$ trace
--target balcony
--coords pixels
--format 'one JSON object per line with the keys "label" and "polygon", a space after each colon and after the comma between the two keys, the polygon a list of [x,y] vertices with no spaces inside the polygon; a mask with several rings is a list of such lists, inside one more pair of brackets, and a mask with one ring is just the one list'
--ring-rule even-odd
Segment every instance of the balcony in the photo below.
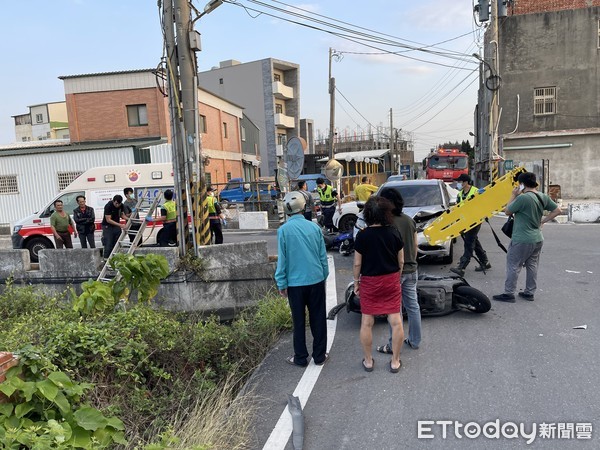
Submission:
{"label": "balcony", "polygon": [[284,114],[278,113],[276,113],[274,117],[275,126],[277,127],[288,128],[292,129],[295,128],[295,121],[294,117],[288,116]]}
{"label": "balcony", "polygon": [[272,83],[272,88],[274,96],[279,99],[289,100],[294,98],[294,92],[293,88],[285,85],[281,82],[276,81]]}

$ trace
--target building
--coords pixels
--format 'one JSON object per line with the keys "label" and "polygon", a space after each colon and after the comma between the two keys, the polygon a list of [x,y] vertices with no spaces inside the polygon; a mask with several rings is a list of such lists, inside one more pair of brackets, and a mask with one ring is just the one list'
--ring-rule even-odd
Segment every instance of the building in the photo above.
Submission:
{"label": "building", "polygon": [[15,124],[15,132],[16,142],[24,142],[40,140],[69,139],[68,119],[66,106],[66,102],[62,101],[28,106],[30,113],[13,116]]}
{"label": "building", "polygon": [[[499,152],[492,158],[508,160],[508,169],[512,163],[524,165],[542,177],[542,188],[547,191],[552,186],[556,197],[569,198],[596,198],[600,196],[600,186],[597,181],[600,170],[600,66],[600,0],[520,0],[511,3],[506,16],[498,19],[498,43],[488,31],[485,37],[485,64],[496,66],[502,81],[498,93],[500,117],[498,126]],[[492,92],[481,83],[476,117],[477,141],[476,157],[479,177],[486,179],[484,173],[488,170],[490,125],[489,114]],[[482,65],[483,74],[488,71]]]}
{"label": "building", "polygon": [[[157,77],[153,69],[63,76],[70,139],[23,142],[0,147],[0,224],[11,223],[35,211],[86,170],[99,166],[168,162],[172,161],[168,103],[163,94],[165,90],[157,86]],[[244,115],[243,108],[203,89],[198,89],[199,128],[207,183],[224,183],[233,177],[242,177],[254,181],[260,160],[259,151],[258,127]]]}
{"label": "building", "polygon": [[200,86],[220,96],[243,106],[247,115],[259,128],[261,161],[260,172],[261,176],[273,176],[277,165],[277,155],[282,154],[283,146],[292,137],[299,136],[300,105],[299,72],[299,65],[271,58],[245,63],[233,60],[224,61],[217,67],[198,74]]}

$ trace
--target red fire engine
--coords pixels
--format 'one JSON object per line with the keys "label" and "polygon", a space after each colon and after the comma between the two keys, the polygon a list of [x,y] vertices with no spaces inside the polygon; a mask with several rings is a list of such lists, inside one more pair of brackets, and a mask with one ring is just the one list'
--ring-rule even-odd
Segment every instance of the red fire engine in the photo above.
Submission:
{"label": "red fire engine", "polygon": [[468,174],[468,155],[457,148],[440,148],[436,151],[432,151],[426,158],[423,164],[427,179],[440,179],[446,182],[450,182],[462,174]]}

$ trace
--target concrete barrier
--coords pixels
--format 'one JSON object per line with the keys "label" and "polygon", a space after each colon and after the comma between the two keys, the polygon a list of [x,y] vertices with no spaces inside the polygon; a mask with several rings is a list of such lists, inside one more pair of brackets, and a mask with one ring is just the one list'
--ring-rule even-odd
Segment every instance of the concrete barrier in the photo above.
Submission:
{"label": "concrete barrier", "polygon": [[11,276],[20,276],[22,273],[31,269],[29,250],[0,249],[0,278],[7,278]]}
{"label": "concrete barrier", "polygon": [[575,203],[573,204],[569,204],[568,211],[568,220],[572,222],[581,223],[596,223],[600,222],[600,203]]}
{"label": "concrete barrier", "polygon": [[[166,257],[172,273],[161,285],[154,303],[167,309],[181,311],[195,311],[207,314],[216,314],[223,319],[231,319],[241,310],[253,305],[275,286],[273,278],[275,269],[275,264],[268,255],[266,241],[234,243],[200,247],[199,251],[201,262],[199,271],[191,267],[179,267],[178,248],[156,247],[137,248],[136,254],[160,254]],[[39,270],[29,270],[29,253],[25,250],[4,250],[0,252],[2,267],[13,268],[11,272],[1,277],[5,279],[13,275],[16,284],[34,284],[41,291],[48,295],[61,294],[72,284],[78,294],[80,290],[80,283],[98,276],[102,264],[100,249],[54,249],[40,251]],[[0,293],[4,287],[0,285]]]}

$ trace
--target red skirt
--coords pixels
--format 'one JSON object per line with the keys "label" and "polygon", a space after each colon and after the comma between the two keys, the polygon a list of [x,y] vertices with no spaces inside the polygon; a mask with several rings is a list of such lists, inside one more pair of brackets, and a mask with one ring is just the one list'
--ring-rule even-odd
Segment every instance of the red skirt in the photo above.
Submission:
{"label": "red skirt", "polygon": [[401,281],[399,272],[395,272],[387,275],[371,276],[361,276],[359,294],[360,299],[361,313],[369,315],[382,315],[400,313],[401,309]]}

